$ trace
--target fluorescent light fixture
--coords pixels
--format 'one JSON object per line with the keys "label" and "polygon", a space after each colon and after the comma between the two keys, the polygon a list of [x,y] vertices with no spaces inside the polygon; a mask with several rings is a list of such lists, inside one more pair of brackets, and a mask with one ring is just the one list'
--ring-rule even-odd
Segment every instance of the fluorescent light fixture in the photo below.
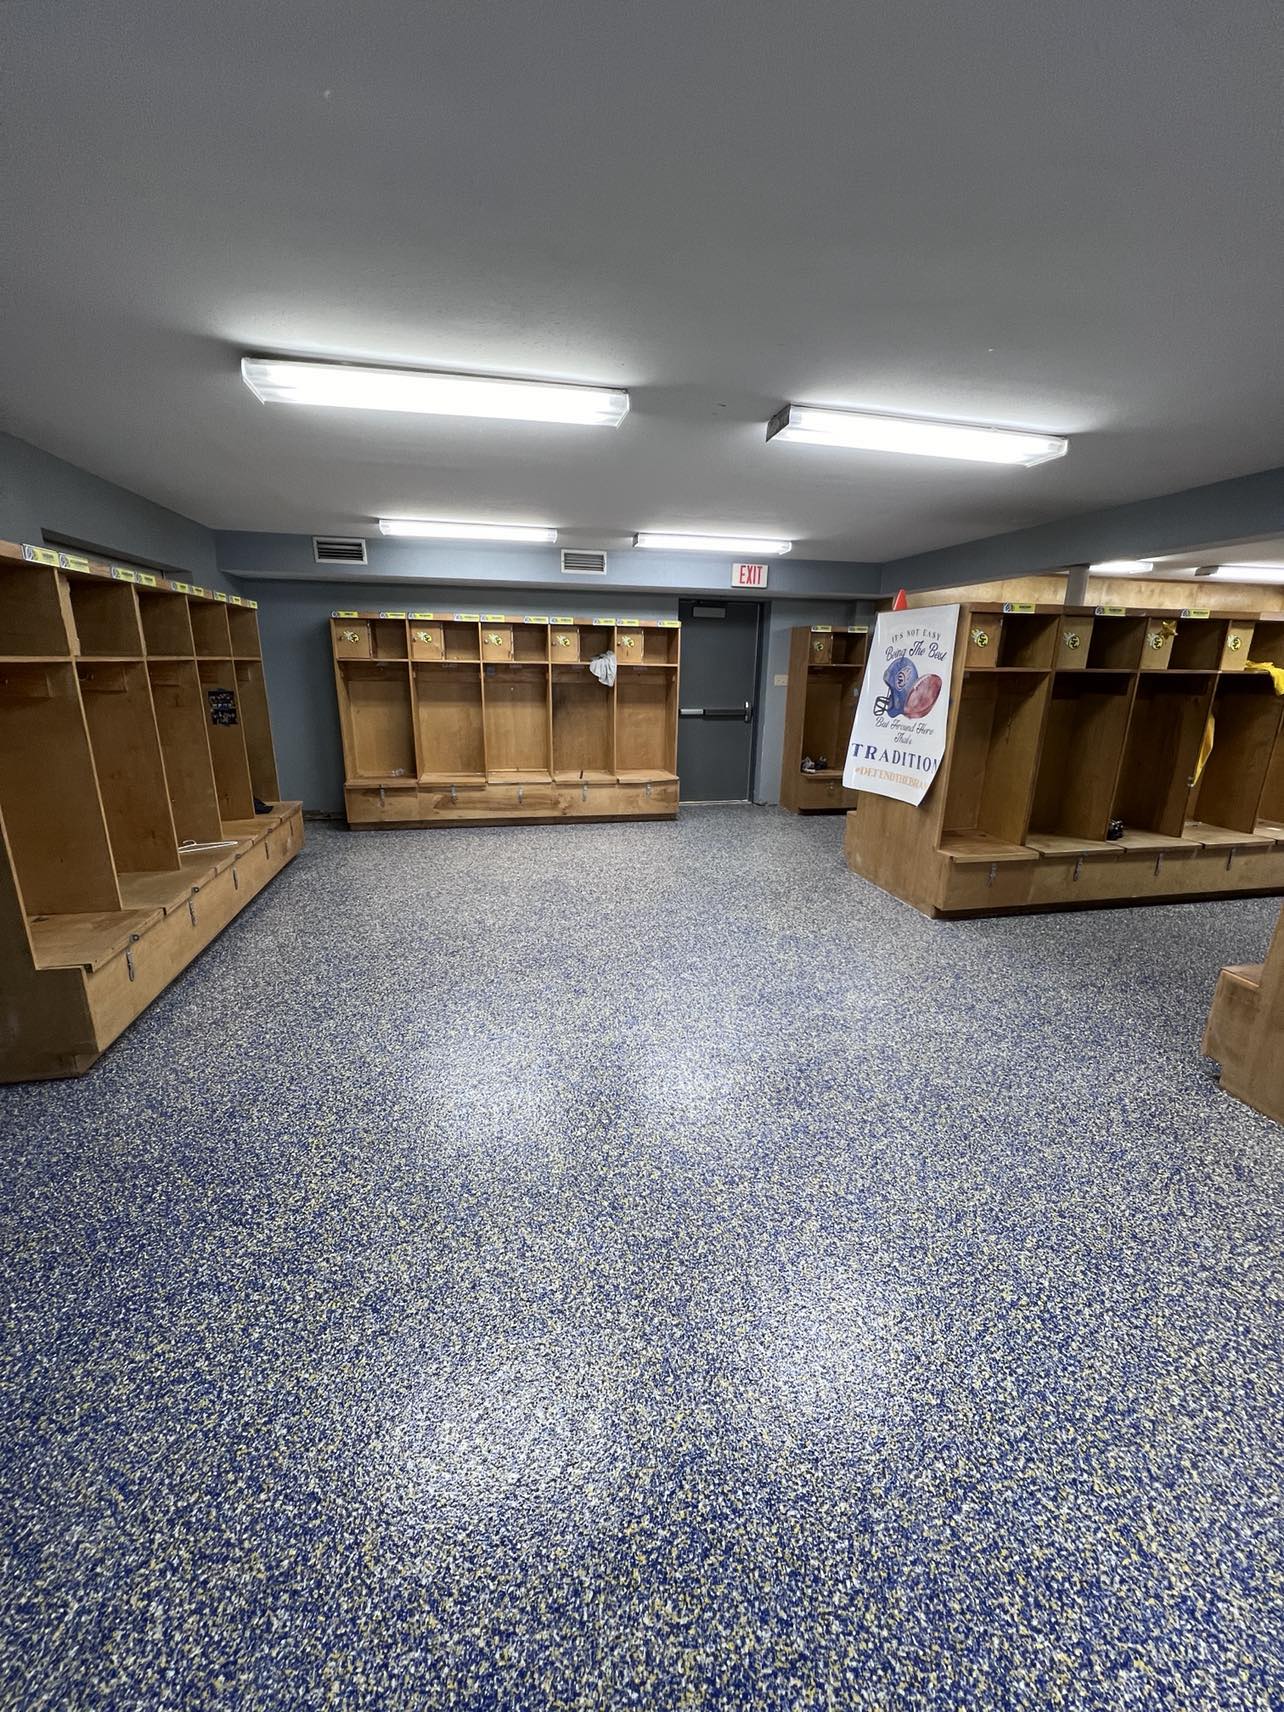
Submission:
{"label": "fluorescent light fixture", "polygon": [[1032,466],[1066,455],[1069,441],[1059,436],[994,427],[789,404],[782,408],[767,424],[767,440],[778,439],[814,445],[996,463]]}
{"label": "fluorescent light fixture", "polygon": [[628,394],[622,390],[515,378],[434,372],[295,359],[246,357],[241,362],[242,379],[262,402],[557,423],[618,426],[629,410]]}
{"label": "fluorescent light fixture", "polygon": [[680,552],[691,551],[756,554],[768,556],[780,556],[791,551],[793,543],[787,540],[744,537],[729,535],[698,535],[659,533],[637,533],[634,538],[634,545],[638,548]]}
{"label": "fluorescent light fixture", "polygon": [[1222,580],[1273,585],[1284,585],[1284,564],[1229,564],[1208,568],[1201,567],[1197,574],[1200,581],[1211,580]]}
{"label": "fluorescent light fixture", "polygon": [[403,518],[381,518],[378,525],[382,535],[414,538],[520,542],[536,544],[553,544],[557,538],[557,529],[543,526]]}
{"label": "fluorescent light fixture", "polygon": [[1093,563],[1088,566],[1089,573],[1098,576],[1112,576],[1143,575],[1151,573],[1154,569],[1153,561],[1133,560],[1120,560]]}

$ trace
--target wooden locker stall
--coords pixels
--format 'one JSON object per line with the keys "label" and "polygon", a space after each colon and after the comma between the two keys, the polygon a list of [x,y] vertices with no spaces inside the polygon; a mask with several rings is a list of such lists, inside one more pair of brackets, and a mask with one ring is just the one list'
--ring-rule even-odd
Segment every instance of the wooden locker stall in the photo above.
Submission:
{"label": "wooden locker stall", "polygon": [[[79,1075],[302,846],[301,804],[278,802],[254,603],[43,547],[0,543],[0,1081]],[[268,803],[268,813],[255,813],[255,792]]]}
{"label": "wooden locker stall", "polygon": [[921,808],[860,792],[860,812],[848,817],[845,846],[849,867],[933,916],[1284,891],[1284,702],[1258,664],[1284,664],[1284,621],[1278,615],[1101,607],[1085,610],[977,602],[960,608],[945,760]]}
{"label": "wooden locker stall", "polygon": [[842,627],[819,625],[795,628],[791,634],[780,792],[780,805],[794,812],[838,812],[856,806],[856,793],[842,788],[842,775],[858,698],[866,667],[869,632],[867,626]]}
{"label": "wooden locker stall", "polygon": [[[674,817],[679,802],[676,760],[680,632],[676,621],[514,617],[506,614],[342,611],[332,615],[330,630],[344,754],[346,815],[352,826]],[[590,668],[607,652],[617,656],[616,683],[608,688]]]}

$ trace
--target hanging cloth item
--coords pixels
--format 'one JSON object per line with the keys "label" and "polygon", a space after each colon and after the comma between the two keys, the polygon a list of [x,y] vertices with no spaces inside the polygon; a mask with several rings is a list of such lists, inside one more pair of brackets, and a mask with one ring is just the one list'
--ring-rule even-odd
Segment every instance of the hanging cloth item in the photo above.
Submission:
{"label": "hanging cloth item", "polygon": [[1245,663],[1245,669],[1250,671],[1266,673],[1270,675],[1274,691],[1278,695],[1284,696],[1284,669],[1271,663],[1249,659]]}
{"label": "hanging cloth item", "polygon": [[1215,717],[1210,713],[1207,719],[1198,755],[1190,782],[1191,788],[1198,784],[1214,746],[1215,736]]}
{"label": "hanging cloth item", "polygon": [[617,668],[616,656],[613,652],[608,651],[592,660],[589,667],[590,671],[605,687],[610,688],[614,686],[616,680]]}

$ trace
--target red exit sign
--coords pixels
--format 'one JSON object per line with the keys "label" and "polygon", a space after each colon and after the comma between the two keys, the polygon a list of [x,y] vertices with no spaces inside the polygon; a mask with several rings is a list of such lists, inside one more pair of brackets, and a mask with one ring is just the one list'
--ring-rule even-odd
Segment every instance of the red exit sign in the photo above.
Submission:
{"label": "red exit sign", "polygon": [[731,564],[731,586],[738,588],[750,588],[757,589],[766,587],[768,578],[768,563],[743,562]]}

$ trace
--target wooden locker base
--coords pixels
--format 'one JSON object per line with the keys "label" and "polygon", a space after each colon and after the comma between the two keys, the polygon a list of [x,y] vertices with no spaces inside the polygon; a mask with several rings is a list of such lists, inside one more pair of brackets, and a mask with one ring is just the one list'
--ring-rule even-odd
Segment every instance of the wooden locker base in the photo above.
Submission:
{"label": "wooden locker base", "polygon": [[1203,1052],[1220,1064],[1222,1089],[1278,1122],[1284,1123],[1284,931],[1278,921],[1264,965],[1229,966],[1221,970],[1203,1037]]}
{"label": "wooden locker base", "polygon": [[436,825],[553,823],[579,821],[675,819],[679,804],[679,785],[675,778],[554,782],[546,777],[519,784],[510,778],[502,782],[391,784],[347,783],[344,792],[349,827],[427,827]]}
{"label": "wooden locker base", "polygon": [[[931,917],[944,918],[1058,910],[1110,904],[1144,904],[1284,893],[1284,835],[1276,828],[1247,833],[1191,823],[1181,839],[1133,832],[1117,843],[1044,837],[1025,845],[1006,844],[984,834],[944,834],[941,848],[918,848],[906,864],[904,848],[887,838],[882,816],[863,810],[847,816],[844,849],[848,867]],[[894,812],[915,813],[907,804],[888,805]]]}
{"label": "wooden locker base", "polygon": [[122,900],[135,907],[94,915],[32,917],[27,925],[36,967],[21,967],[15,958],[0,976],[0,1083],[82,1075],[127,1027],[303,847],[302,804],[278,802],[270,815],[224,823],[224,837],[236,839],[235,849],[190,853],[178,872],[121,875]]}
{"label": "wooden locker base", "polygon": [[805,773],[800,772],[790,794],[792,801],[781,805],[799,814],[830,814],[854,811],[859,799],[859,793],[843,788],[840,771]]}

